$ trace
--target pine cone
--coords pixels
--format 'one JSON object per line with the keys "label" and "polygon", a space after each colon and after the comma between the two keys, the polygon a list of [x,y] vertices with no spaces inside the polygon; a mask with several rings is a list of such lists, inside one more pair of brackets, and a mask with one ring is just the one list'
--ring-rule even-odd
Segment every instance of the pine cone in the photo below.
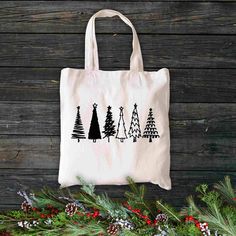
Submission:
{"label": "pine cone", "polygon": [[158,214],[156,217],[157,222],[167,222],[168,220],[168,216],[166,214],[160,213],[162,214]]}
{"label": "pine cone", "polygon": [[119,225],[115,224],[110,224],[107,229],[107,234],[111,236],[115,236],[119,234],[118,233],[120,229]]}
{"label": "pine cone", "polygon": [[26,201],[24,201],[23,203],[22,201],[21,208],[22,210],[27,213],[32,209],[31,205]]}
{"label": "pine cone", "polygon": [[67,214],[68,215],[72,217],[77,211],[78,210],[77,205],[76,203],[68,203],[66,206],[65,211]]}

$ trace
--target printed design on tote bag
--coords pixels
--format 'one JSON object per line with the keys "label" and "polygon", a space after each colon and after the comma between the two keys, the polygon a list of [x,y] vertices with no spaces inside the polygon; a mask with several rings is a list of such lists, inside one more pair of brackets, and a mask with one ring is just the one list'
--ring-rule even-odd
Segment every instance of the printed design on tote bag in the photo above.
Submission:
{"label": "printed design on tote bag", "polygon": [[137,104],[134,104],[134,108],[132,113],[131,122],[129,130],[128,135],[133,138],[133,142],[136,142],[137,140],[137,138],[141,137],[141,131],[139,122],[139,118],[137,108]]}
{"label": "printed design on tote bag", "polygon": [[77,109],[77,114],[74,127],[72,137],[72,139],[77,139],[78,141],[79,143],[80,141],[80,139],[86,139],[84,129],[83,127],[81,118],[80,113],[80,106],[78,106]]}
{"label": "printed design on tote bag", "polygon": [[149,138],[149,142],[152,142],[153,137],[154,138],[158,138],[160,137],[156,128],[155,121],[154,117],[153,116],[152,108],[150,108],[145,129],[143,134],[143,138]]}
{"label": "printed design on tote bag", "polygon": [[93,111],[90,127],[88,137],[88,139],[92,139],[94,143],[97,139],[101,139],[101,135],[98,121],[97,112],[97,105],[95,102],[93,105]]}
{"label": "printed design on tote bag", "polygon": [[[128,135],[132,140],[133,142],[137,142],[137,139],[141,137],[144,138],[149,138],[149,142],[152,142],[154,138],[160,138],[159,134],[156,127],[155,120],[153,114],[152,108],[150,108],[143,135],[141,135],[141,132],[138,112],[137,108],[137,104],[135,102],[134,107],[132,112],[131,121],[129,130]],[[111,109],[112,109],[110,105],[107,108],[107,112],[105,121],[105,125],[103,126],[104,130],[102,132],[105,136],[102,138],[107,138],[108,142],[110,142],[110,138],[114,136],[118,139],[123,143],[124,139],[128,139],[126,132],[124,117],[124,108],[121,106],[120,108],[119,119],[117,127],[117,130],[115,130],[115,123]],[[97,139],[101,139],[101,134],[98,120],[97,111],[97,105],[95,102],[93,105],[93,112],[88,135],[88,139],[92,139],[95,144]],[[86,139],[86,138],[81,118],[80,113],[80,105],[77,108],[77,114],[74,126],[72,135],[71,139],[77,139],[79,143],[81,139]]]}
{"label": "printed design on tote bag", "polygon": [[124,139],[127,139],[127,137],[125,125],[123,114],[123,111],[124,109],[121,105],[120,110],[119,119],[117,131],[116,137],[118,140],[119,138],[121,142],[124,142]]}
{"label": "printed design on tote bag", "polygon": [[105,136],[102,138],[108,138],[108,142],[110,142],[110,137],[115,135],[116,131],[115,132],[115,127],[113,117],[111,110],[111,106],[108,106],[107,109],[107,113],[104,127],[104,131],[103,132]]}

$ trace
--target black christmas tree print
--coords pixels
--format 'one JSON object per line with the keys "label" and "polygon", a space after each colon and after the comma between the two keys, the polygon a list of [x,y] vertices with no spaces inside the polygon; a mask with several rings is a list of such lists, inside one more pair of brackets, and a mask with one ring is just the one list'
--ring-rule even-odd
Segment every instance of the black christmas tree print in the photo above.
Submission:
{"label": "black christmas tree print", "polygon": [[117,130],[116,138],[120,139],[121,143],[122,142],[125,140],[123,139],[127,139],[125,124],[123,114],[123,109],[125,108],[121,107],[120,108],[120,114]]}
{"label": "black christmas tree print", "polygon": [[77,139],[78,141],[79,143],[80,141],[80,139],[84,139],[86,138],[85,135],[84,130],[81,119],[80,114],[80,106],[78,106],[77,109],[77,116],[76,118],[74,127],[72,135],[72,139]]}
{"label": "black christmas tree print", "polygon": [[137,140],[137,138],[141,137],[141,133],[138,114],[137,108],[137,104],[134,104],[134,107],[132,115],[131,122],[128,134],[130,136],[128,137],[133,137],[133,142],[136,142]]}
{"label": "black christmas tree print", "polygon": [[153,137],[154,138],[158,138],[160,137],[157,130],[155,125],[155,121],[153,115],[152,108],[150,108],[149,113],[147,120],[146,126],[143,134],[143,138],[149,138],[149,142],[152,142]]}
{"label": "black christmas tree print", "polygon": [[102,138],[106,138],[106,137],[108,138],[108,142],[110,142],[110,137],[115,135],[116,132],[115,129],[114,121],[112,117],[111,106],[108,106],[106,118],[104,127],[104,131],[103,132],[105,136]]}
{"label": "black christmas tree print", "polygon": [[89,131],[88,138],[93,140],[93,142],[96,142],[97,139],[101,139],[101,135],[98,121],[97,112],[96,107],[97,109],[97,105],[95,102],[93,105],[93,111],[90,127]]}

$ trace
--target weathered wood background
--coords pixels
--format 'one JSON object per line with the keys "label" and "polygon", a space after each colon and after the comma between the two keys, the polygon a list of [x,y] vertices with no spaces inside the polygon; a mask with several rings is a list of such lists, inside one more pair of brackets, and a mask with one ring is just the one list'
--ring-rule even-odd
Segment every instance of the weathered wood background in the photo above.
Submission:
{"label": "weathered wood background", "polygon": [[[20,188],[29,188],[38,189],[44,185],[58,186],[57,180],[59,157],[59,82],[60,70],[65,67],[73,67],[82,68],[84,61],[84,36],[86,24],[90,16],[99,9],[108,8],[119,10],[131,19],[139,33],[146,70],[156,70],[161,67],[171,68],[171,148],[172,158],[171,173],[174,190],[166,191],[148,183],[148,198],[160,197],[176,206],[182,205],[186,196],[194,192],[194,186],[203,182],[212,183],[221,179],[226,175],[230,175],[234,183],[236,182],[236,38],[236,2],[230,1],[142,1],[78,1],[1,1],[0,6],[0,209],[17,207],[21,200],[16,193]],[[114,19],[97,19],[97,34],[100,53],[100,62],[103,69],[111,70],[128,68],[131,49],[131,36],[129,28],[116,18]],[[113,197],[120,197],[127,186],[100,186],[97,191],[106,191]]]}

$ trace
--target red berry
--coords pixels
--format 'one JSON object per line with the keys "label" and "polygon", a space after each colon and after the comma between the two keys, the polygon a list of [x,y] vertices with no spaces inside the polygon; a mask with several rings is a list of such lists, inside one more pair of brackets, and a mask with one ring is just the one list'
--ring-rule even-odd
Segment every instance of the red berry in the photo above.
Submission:
{"label": "red berry", "polygon": [[192,216],[190,216],[188,217],[189,221],[193,221],[194,219],[194,217]]}
{"label": "red berry", "polygon": [[200,223],[198,223],[200,222],[196,223],[196,227],[200,229]]}
{"label": "red berry", "polygon": [[149,219],[145,221],[147,222],[146,223],[149,225],[153,222]]}
{"label": "red berry", "polygon": [[44,214],[40,214],[40,218],[46,218],[46,215]]}

